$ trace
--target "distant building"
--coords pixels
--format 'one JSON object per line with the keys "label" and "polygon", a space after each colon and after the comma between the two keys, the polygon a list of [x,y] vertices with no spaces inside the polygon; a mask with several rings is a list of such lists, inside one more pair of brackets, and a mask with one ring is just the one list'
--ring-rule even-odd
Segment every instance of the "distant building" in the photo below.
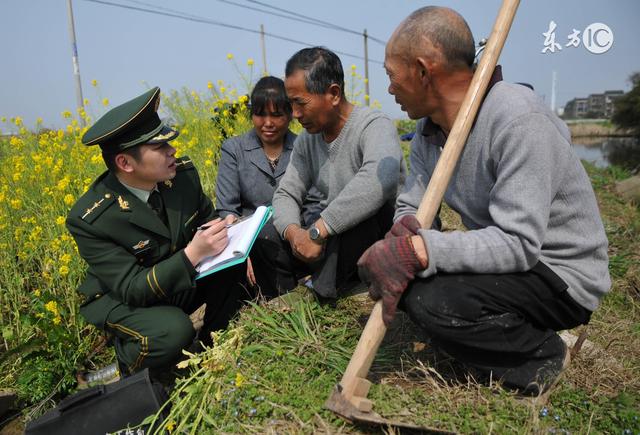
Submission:
{"label": "distant building", "polygon": [[571,119],[584,118],[588,110],[588,98],[574,98],[565,105],[564,110],[564,117],[567,119]]}
{"label": "distant building", "polygon": [[604,118],[609,119],[613,115],[614,109],[614,101],[625,94],[622,90],[608,90],[603,93],[597,94],[591,94],[585,98],[575,98],[565,104],[563,117],[566,119],[593,118]]}

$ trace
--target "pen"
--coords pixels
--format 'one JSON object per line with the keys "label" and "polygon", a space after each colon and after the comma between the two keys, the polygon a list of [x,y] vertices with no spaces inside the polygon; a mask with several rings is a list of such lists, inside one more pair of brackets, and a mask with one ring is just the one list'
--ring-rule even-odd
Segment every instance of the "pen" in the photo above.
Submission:
{"label": "pen", "polygon": [[[225,227],[227,229],[251,217],[251,215],[247,216],[243,216],[237,219],[237,220],[230,224],[226,224]],[[202,231],[207,229],[211,226],[209,225],[203,225],[198,227],[197,226],[197,231]]]}

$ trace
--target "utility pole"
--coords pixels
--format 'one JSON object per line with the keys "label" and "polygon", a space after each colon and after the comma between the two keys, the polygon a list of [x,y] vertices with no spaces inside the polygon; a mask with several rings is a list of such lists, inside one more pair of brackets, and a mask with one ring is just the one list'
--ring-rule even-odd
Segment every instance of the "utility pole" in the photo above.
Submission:
{"label": "utility pole", "polygon": [[366,105],[369,106],[370,104],[369,82],[368,61],[368,38],[367,31],[365,28],[363,33],[364,41],[364,51],[365,73],[365,94],[367,97],[365,100]]}
{"label": "utility pole", "polygon": [[262,52],[263,68],[263,76],[267,76],[268,74],[266,56],[265,36],[264,33],[264,27],[261,23],[260,27],[261,43]]}
{"label": "utility pole", "polygon": [[552,72],[552,82],[551,95],[551,99],[550,108],[555,115],[556,111],[556,89],[557,75],[555,70],[553,71]]}
{"label": "utility pole", "polygon": [[[71,41],[73,69],[75,81],[76,92],[77,108],[84,108],[82,90],[80,76],[78,57],[73,13],[72,4],[72,0],[67,0],[67,6],[69,22],[69,33]],[[84,126],[85,121],[82,117],[80,123]]]}

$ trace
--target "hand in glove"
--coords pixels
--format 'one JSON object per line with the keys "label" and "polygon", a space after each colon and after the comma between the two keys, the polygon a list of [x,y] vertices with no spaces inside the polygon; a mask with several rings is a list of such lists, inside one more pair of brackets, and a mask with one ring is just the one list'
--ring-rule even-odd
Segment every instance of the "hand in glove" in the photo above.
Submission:
{"label": "hand in glove", "polygon": [[400,237],[417,235],[419,230],[421,226],[417,219],[414,215],[403,215],[399,220],[394,223],[389,232],[385,235],[385,239],[392,237]]}
{"label": "hand in glove", "polygon": [[377,242],[364,252],[357,263],[359,275],[363,282],[369,285],[369,295],[374,300],[383,299],[383,318],[385,325],[389,326],[394,317],[399,299],[410,281],[414,279],[417,272],[425,269],[427,264],[418,257],[414,248],[411,235],[403,237],[391,237]]}

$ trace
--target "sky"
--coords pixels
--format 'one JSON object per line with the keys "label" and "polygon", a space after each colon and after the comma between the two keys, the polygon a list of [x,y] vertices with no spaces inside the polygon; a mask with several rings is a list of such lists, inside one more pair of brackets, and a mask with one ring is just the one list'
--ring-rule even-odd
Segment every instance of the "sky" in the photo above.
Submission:
{"label": "sky", "polygon": [[[244,93],[247,88],[237,70],[249,76],[248,58],[254,59],[253,80],[257,80],[263,67],[259,34],[103,4],[88,0],[73,0],[79,67],[84,98],[91,100],[87,111],[95,118],[107,110],[100,102],[107,97],[112,107],[140,94],[152,86],[160,86],[163,92],[185,88],[199,92],[207,92],[207,82],[220,80]],[[640,0],[603,1],[585,0],[522,0],[500,59],[505,81],[530,83],[547,103],[551,103],[553,71],[556,77],[556,106],[561,107],[570,99],[613,89],[630,90],[629,76],[640,69]],[[414,10],[429,4],[448,6],[461,13],[469,24],[476,42],[489,35],[501,3],[497,0],[457,0],[425,2],[412,0],[277,0],[257,2],[250,0],[103,0],[132,7],[181,14],[258,31],[263,24],[265,32],[301,42],[286,41],[269,36],[265,37],[267,69],[270,74],[282,77],[287,58],[306,45],[322,45],[339,52],[345,70],[355,65],[358,72],[364,75],[363,36],[290,20],[238,6],[242,5],[282,14],[276,8],[331,23],[360,33],[365,29],[374,38],[386,41],[400,22]],[[30,128],[40,116],[45,127],[60,127],[68,123],[60,114],[66,110],[75,111],[76,100],[66,0],[0,0],[0,117],[21,116]],[[384,44],[369,39],[369,75],[371,99],[380,101],[382,110],[396,119],[407,118],[387,92],[388,80],[383,68]],[[594,23],[604,23],[610,28],[614,40],[606,53],[594,54],[587,49],[583,37],[584,30]],[[545,35],[552,21],[556,23],[555,40],[563,49],[545,53]],[[566,46],[574,29],[580,31],[578,47]],[[11,131],[11,123],[0,123],[1,132]],[[606,34],[597,35],[599,45],[606,43]],[[229,52],[234,56],[233,62],[226,59]],[[98,80],[98,88],[91,85],[92,80]]]}

